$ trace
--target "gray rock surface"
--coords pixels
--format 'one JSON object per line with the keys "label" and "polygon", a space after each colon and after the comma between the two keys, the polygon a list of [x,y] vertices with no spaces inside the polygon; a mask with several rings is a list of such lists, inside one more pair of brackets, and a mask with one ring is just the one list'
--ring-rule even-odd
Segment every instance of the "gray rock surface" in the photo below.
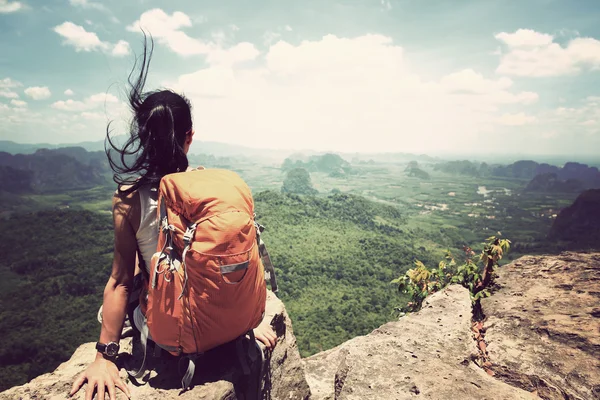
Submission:
{"label": "gray rock surface", "polygon": [[478,357],[479,353],[471,331],[471,303],[468,291],[461,286],[453,285],[427,298],[421,311],[402,317],[399,321],[385,324],[368,335],[355,338],[335,348],[304,359],[308,382],[314,399],[411,399],[415,398],[436,399],[535,399],[532,394],[494,379],[472,361]]}
{"label": "gray rock surface", "polygon": [[536,391],[539,396],[545,399],[600,399],[600,253],[564,253],[558,256],[523,257],[497,270],[496,286],[491,297],[482,300],[482,308],[486,318],[484,325],[489,359],[496,378],[529,391]]}
{"label": "gray rock surface", "polygon": [[[421,311],[384,325],[365,336],[357,337],[329,350],[301,360],[289,318],[282,303],[269,291],[266,318],[273,319],[280,341],[269,357],[264,399],[352,400],[357,399],[499,399],[548,399],[589,400],[600,399],[600,254],[564,253],[559,256],[524,257],[498,269],[492,296],[481,301],[484,321],[473,324],[471,299],[467,290],[457,285],[452,285],[426,299]],[[214,355],[202,366],[193,389],[180,395],[178,374],[174,366],[158,365],[159,373],[149,374],[147,385],[139,386],[129,383],[134,399],[237,399],[235,380],[224,361],[234,357],[221,354]],[[81,345],[71,359],[51,373],[40,376],[29,383],[0,393],[0,400],[17,399],[65,399],[74,379],[94,357],[94,343]],[[75,398],[84,399],[82,390]]]}
{"label": "gray rock surface", "polygon": [[[236,354],[224,350],[208,355],[203,365],[199,365],[194,382],[195,386],[190,390],[180,395],[180,377],[177,370],[177,364],[162,362],[154,364],[159,373],[153,372],[144,378],[146,384],[137,386],[132,382],[128,383],[133,399],[151,400],[156,399],[222,399],[232,400],[237,399],[234,372],[229,362],[235,360]],[[274,350],[267,355],[264,399],[282,400],[299,399],[308,399],[310,395],[309,388],[304,376],[303,368],[290,320],[283,304],[274,294],[269,291],[265,318],[272,319],[279,340]],[[18,399],[29,400],[45,400],[66,399],[76,376],[82,372],[95,357],[95,343],[86,343],[79,347],[70,359],[61,365],[53,372],[39,376],[28,383],[0,393],[0,400]],[[121,343],[125,351],[130,351],[130,340],[122,339]],[[85,399],[85,390],[81,389],[73,399]],[[121,377],[128,378],[125,370],[121,369]],[[127,399],[118,390],[118,399]]]}

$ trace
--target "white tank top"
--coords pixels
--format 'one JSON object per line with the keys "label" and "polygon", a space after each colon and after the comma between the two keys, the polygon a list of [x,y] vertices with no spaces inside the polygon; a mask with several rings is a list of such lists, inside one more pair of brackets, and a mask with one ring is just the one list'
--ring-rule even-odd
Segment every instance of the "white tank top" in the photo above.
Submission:
{"label": "white tank top", "polygon": [[149,185],[145,185],[138,188],[138,192],[140,200],[140,224],[136,234],[137,243],[148,273],[150,273],[150,262],[153,255],[156,251],[158,240],[158,234],[157,207],[158,189]]}
{"label": "white tank top", "polygon": [[[157,210],[158,202],[158,189],[149,187],[151,185],[145,185],[137,189],[140,200],[140,224],[136,233],[136,237],[139,249],[144,261],[148,274],[150,274],[150,264],[151,258],[156,251],[159,230],[158,227]],[[145,329],[147,333],[147,319],[143,314],[139,304],[134,311],[134,323],[137,329],[141,331]],[[148,339],[153,339],[148,331]],[[169,350],[167,347],[163,349]],[[157,345],[162,348],[160,344]]]}

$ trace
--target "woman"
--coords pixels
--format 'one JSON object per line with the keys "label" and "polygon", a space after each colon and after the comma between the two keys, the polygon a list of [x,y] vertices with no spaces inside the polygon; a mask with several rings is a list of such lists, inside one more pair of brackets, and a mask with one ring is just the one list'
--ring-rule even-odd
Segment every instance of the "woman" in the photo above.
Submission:
{"label": "woman", "polygon": [[[129,138],[121,150],[113,144],[107,128],[107,139],[112,149],[119,153],[118,162],[113,159],[110,150],[106,151],[118,188],[113,197],[114,243],[114,253],[111,275],[105,288],[102,311],[102,326],[99,340],[100,346],[113,342],[118,344],[127,310],[127,304],[132,287],[136,268],[136,254],[140,254],[144,262],[139,264],[149,266],[151,257],[155,251],[158,238],[156,223],[156,190],[162,177],[168,174],[189,169],[187,154],[191,145],[194,132],[192,128],[191,105],[185,97],[168,90],[143,93],[144,87],[153,50],[153,40],[148,54],[145,40],[141,68],[136,80],[131,82],[136,66],[128,78],[131,88],[128,98],[134,115],[131,125]],[[130,397],[130,390],[119,377],[117,368],[111,357],[105,355],[106,351],[98,351],[94,362],[75,380],[70,395],[74,395],[87,380],[86,400],[91,400],[96,389],[99,399],[104,399],[105,391],[115,400],[115,386]],[[267,320],[254,330],[255,337],[269,347],[275,346],[276,336]]]}

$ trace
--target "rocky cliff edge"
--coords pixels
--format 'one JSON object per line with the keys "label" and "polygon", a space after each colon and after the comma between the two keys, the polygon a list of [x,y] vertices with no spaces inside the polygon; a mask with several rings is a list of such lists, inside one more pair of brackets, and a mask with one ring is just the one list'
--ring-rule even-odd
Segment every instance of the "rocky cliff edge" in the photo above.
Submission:
{"label": "rocky cliff edge", "polygon": [[[472,305],[468,291],[460,286],[452,285],[426,299],[421,311],[384,325],[365,336],[357,337],[337,347],[302,360],[299,356],[290,321],[281,302],[270,292],[267,309],[268,317],[274,319],[280,341],[268,360],[265,399],[304,399],[327,400],[376,399],[551,399],[588,400],[600,399],[600,253],[564,253],[558,256],[524,257],[498,269],[492,296],[483,300],[478,314],[483,314],[483,320],[473,321]],[[29,383],[1,393],[0,399],[65,399],[74,377],[86,367],[94,355],[93,342],[80,347],[71,359],[51,373],[40,376]],[[145,386],[131,386],[134,399],[237,399],[236,390],[230,375],[224,373],[210,379],[204,373],[193,389],[180,395],[177,379],[166,374],[152,377]]]}
{"label": "rocky cliff edge", "polygon": [[[155,400],[174,399],[182,400],[189,399],[233,400],[241,398],[236,372],[237,368],[232,366],[232,361],[236,361],[237,353],[225,349],[206,355],[205,359],[199,362],[192,389],[181,393],[180,378],[177,364],[155,363],[158,374],[154,371],[142,379],[148,383],[139,386],[131,382],[127,382],[133,399]],[[265,378],[263,382],[265,397],[273,400],[308,399],[311,393],[306,381],[291,322],[283,304],[270,290],[267,299],[266,318],[273,320],[273,325],[278,337],[278,342],[273,351],[267,353]],[[72,384],[76,376],[82,372],[95,357],[95,343],[86,343],[79,347],[70,359],[61,365],[53,372],[39,376],[28,383],[0,393],[0,400],[50,400],[67,399]],[[131,340],[121,339],[124,352],[131,352]],[[85,386],[72,399],[85,399]],[[120,372],[123,379],[127,379],[126,371],[122,368]],[[117,389],[118,399],[127,398]]]}

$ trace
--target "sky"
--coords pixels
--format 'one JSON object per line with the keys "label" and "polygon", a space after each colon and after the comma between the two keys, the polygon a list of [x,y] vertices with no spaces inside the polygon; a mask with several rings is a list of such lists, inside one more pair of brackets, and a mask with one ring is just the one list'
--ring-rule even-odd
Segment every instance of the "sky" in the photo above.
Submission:
{"label": "sky", "polygon": [[143,47],[142,27],[156,42],[146,89],[168,88],[184,94],[192,102],[195,138],[259,148],[352,152],[489,153],[563,154],[585,156],[597,154],[600,149],[600,18],[599,0],[331,0],[238,0],[172,0],[168,2],[151,0],[0,0],[0,139],[24,143],[74,143],[104,139],[108,120],[115,134],[125,133],[131,115],[126,102],[127,77]]}

